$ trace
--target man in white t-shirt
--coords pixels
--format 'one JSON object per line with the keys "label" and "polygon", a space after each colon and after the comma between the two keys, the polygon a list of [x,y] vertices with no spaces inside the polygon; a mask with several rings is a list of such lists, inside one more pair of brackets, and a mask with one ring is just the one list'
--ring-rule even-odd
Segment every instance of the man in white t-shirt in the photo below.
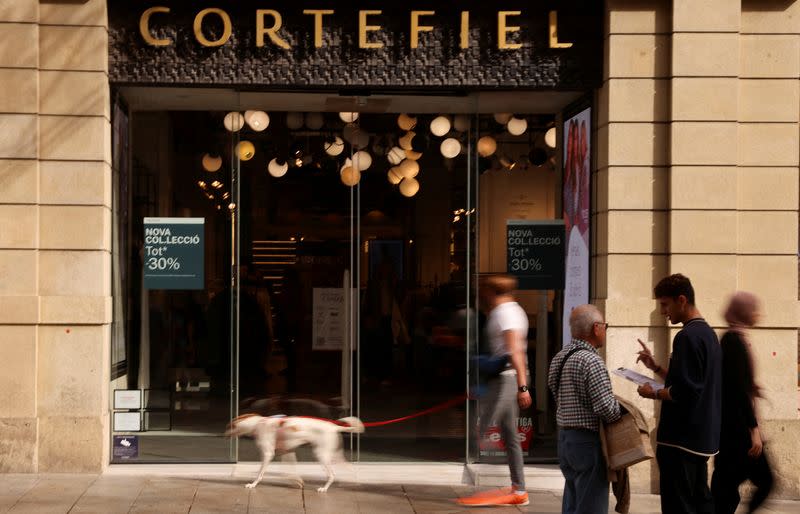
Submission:
{"label": "man in white t-shirt", "polygon": [[492,420],[499,424],[505,445],[511,477],[511,487],[457,499],[459,504],[470,506],[507,505],[528,505],[529,501],[525,486],[522,451],[517,435],[517,421],[520,408],[528,408],[532,402],[527,383],[526,359],[528,324],[528,318],[525,312],[515,300],[512,293],[517,286],[517,279],[506,275],[492,275],[481,279],[479,289],[481,308],[488,313],[486,328],[492,359],[504,359],[506,363],[498,375],[491,377],[486,384],[486,392],[480,399],[480,433],[482,437]]}

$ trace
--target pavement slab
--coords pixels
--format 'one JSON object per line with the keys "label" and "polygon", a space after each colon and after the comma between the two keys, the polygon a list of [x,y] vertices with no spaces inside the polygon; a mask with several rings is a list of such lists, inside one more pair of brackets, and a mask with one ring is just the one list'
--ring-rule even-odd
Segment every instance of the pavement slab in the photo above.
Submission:
{"label": "pavement slab", "polygon": [[[244,488],[247,480],[242,477],[218,473],[206,476],[154,476],[146,474],[120,475],[0,475],[0,513],[71,514],[160,514],[170,513],[193,514],[260,514],[264,513],[299,514],[413,514],[486,513],[499,511],[495,508],[465,508],[455,503],[454,499],[487,488],[460,484],[361,483],[347,480],[336,481],[325,494],[316,490],[322,483],[320,476],[314,475],[306,479],[304,488],[286,477],[269,476],[254,489]],[[530,490],[530,505],[500,509],[504,512],[553,514],[561,512],[561,491]],[[631,498],[631,514],[655,514],[660,512],[659,496],[634,493]],[[761,511],[767,514],[784,514],[800,512],[800,501],[770,500]],[[609,514],[613,513],[613,496],[609,503]],[[741,506],[737,513],[745,512],[745,507]]]}

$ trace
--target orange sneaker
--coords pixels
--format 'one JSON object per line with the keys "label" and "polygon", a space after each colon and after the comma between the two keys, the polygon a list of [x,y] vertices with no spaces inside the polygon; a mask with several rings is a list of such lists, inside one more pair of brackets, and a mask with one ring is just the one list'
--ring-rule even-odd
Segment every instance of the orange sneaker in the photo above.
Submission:
{"label": "orange sneaker", "polygon": [[470,507],[493,506],[500,506],[529,505],[528,493],[517,494],[512,491],[510,487],[501,489],[481,492],[468,497],[457,498],[456,502],[461,505]]}

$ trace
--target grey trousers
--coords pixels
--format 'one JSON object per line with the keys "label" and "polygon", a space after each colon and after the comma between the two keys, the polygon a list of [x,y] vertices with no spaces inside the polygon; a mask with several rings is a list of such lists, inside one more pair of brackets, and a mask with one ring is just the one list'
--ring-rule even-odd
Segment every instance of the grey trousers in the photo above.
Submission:
{"label": "grey trousers", "polygon": [[489,425],[492,421],[496,421],[500,428],[503,440],[505,444],[513,489],[520,491],[525,490],[525,482],[522,451],[517,435],[517,425],[519,410],[517,399],[517,380],[516,375],[501,375],[488,381],[486,391],[480,399],[480,435],[484,436]]}

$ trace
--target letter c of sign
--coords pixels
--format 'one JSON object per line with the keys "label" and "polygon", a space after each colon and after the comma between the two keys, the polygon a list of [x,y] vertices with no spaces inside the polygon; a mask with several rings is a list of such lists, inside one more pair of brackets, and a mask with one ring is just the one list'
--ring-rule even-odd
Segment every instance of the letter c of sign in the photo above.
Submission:
{"label": "letter c of sign", "polygon": [[167,46],[173,43],[171,39],[160,39],[153,37],[152,33],[150,32],[149,23],[150,16],[154,13],[169,13],[170,9],[167,7],[156,6],[148,9],[143,12],[140,18],[139,26],[140,32],[145,42],[152,46]]}

